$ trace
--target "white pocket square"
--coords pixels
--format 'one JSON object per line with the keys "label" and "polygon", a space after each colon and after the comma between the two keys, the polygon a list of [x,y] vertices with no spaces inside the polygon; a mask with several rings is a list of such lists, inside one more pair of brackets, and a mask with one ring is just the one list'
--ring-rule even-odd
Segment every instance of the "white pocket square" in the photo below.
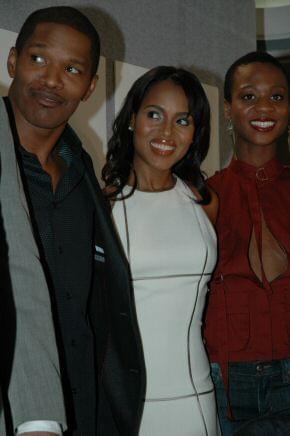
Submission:
{"label": "white pocket square", "polygon": [[97,245],[95,245],[95,249],[97,253],[101,253],[104,254],[104,252],[103,248]]}

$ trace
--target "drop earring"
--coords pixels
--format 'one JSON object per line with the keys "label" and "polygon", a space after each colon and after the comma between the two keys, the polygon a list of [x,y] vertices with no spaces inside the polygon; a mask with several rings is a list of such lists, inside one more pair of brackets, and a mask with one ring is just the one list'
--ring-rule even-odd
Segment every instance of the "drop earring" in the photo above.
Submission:
{"label": "drop earring", "polygon": [[228,119],[226,129],[228,133],[231,138],[233,145],[234,149],[235,147],[235,135],[234,128],[233,124],[232,119]]}

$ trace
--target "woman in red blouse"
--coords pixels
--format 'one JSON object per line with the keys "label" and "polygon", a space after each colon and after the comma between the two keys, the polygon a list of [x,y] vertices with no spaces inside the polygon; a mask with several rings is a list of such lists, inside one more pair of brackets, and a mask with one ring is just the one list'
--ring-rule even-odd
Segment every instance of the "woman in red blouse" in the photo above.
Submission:
{"label": "woman in red blouse", "polygon": [[286,72],[281,64],[267,53],[253,52],[237,60],[229,69],[225,78],[225,114],[234,143],[234,157],[228,167],[214,175],[208,182],[219,196],[219,211],[216,223],[219,242],[219,259],[211,284],[205,327],[205,338],[210,359],[212,363],[212,374],[216,389],[220,420],[224,435],[290,435],[290,264],[289,260],[290,246],[290,168],[283,166],[276,158],[277,142],[286,131],[289,121],[289,85]]}

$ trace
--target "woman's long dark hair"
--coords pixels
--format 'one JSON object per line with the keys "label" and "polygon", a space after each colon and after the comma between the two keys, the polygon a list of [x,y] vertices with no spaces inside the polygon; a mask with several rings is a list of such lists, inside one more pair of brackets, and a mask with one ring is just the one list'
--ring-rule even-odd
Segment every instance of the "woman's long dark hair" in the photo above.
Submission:
{"label": "woman's long dark hair", "polygon": [[171,80],[174,84],[181,86],[188,100],[189,114],[193,117],[195,129],[193,141],[187,153],[172,169],[173,172],[188,184],[192,184],[198,191],[202,199],[200,204],[208,204],[211,198],[210,193],[206,187],[200,166],[207,154],[209,146],[210,130],[210,109],[208,100],[200,82],[194,74],[183,69],[170,66],[160,66],[150,70],[143,75],[133,84],[117,117],[113,125],[113,134],[108,144],[107,160],[102,172],[102,177],[106,186],[114,187],[114,197],[120,193],[128,181],[132,169],[134,153],[133,134],[128,128],[130,124],[133,114],[137,114],[145,96],[156,83],[167,80]]}

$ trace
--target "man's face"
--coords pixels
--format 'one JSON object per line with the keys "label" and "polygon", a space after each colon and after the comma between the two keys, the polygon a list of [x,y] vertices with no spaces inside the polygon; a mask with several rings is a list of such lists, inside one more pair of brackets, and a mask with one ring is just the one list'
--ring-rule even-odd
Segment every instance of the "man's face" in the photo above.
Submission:
{"label": "man's face", "polygon": [[91,75],[92,62],[91,57],[91,43],[89,38],[82,33],[68,26],[54,23],[42,23],[37,25],[34,32],[26,42],[21,52],[18,54],[15,49],[11,49],[8,59],[8,71],[13,80],[9,92],[9,96],[11,100],[15,114],[17,124],[23,129],[38,128],[52,130],[63,128],[70,117],[76,109],[81,101],[86,101],[94,90],[97,78]]}

